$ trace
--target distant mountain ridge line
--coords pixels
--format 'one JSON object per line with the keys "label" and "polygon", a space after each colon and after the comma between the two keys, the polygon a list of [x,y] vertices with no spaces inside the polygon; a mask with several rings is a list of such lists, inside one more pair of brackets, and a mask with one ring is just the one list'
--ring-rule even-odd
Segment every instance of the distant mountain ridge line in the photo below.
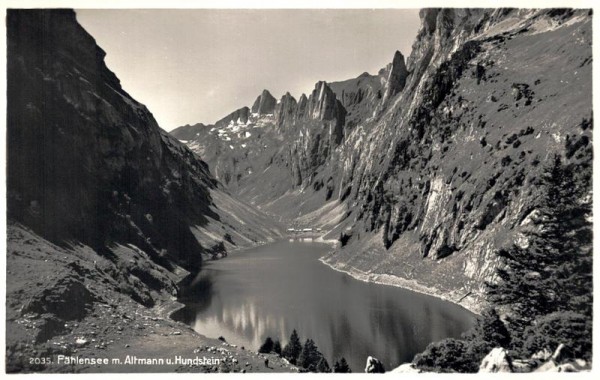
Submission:
{"label": "distant mountain ridge line", "polygon": [[[227,125],[198,129],[188,145],[208,162],[210,170],[236,195],[297,224],[297,220],[314,223],[330,231],[326,238],[338,238],[348,243],[328,259],[331,265],[351,263],[359,270],[417,280],[422,286],[450,291],[450,298],[472,305],[479,304],[482,284],[492,278],[495,268],[494,250],[518,237],[520,225],[536,200],[534,168],[551,153],[563,154],[586,165],[590,158],[590,132],[580,126],[590,123],[592,106],[587,96],[592,92],[589,84],[591,48],[590,14],[589,10],[553,9],[424,9],[420,11],[421,25],[409,57],[405,60],[400,52],[377,75],[361,74],[356,78],[332,83],[318,82],[312,93],[297,100],[285,94],[270,114],[250,114],[241,124],[229,117]],[[558,99],[569,106],[569,112],[558,112]],[[565,71],[552,62],[564,60]],[[182,129],[171,132],[176,138]]]}

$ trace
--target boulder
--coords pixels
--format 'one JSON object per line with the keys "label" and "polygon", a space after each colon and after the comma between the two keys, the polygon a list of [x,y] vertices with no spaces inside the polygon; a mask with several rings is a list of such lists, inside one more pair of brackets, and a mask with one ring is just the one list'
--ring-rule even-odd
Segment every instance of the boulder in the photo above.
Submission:
{"label": "boulder", "polygon": [[405,363],[390,371],[393,373],[422,373],[421,369],[416,368],[414,364],[412,363]]}
{"label": "boulder", "polygon": [[497,347],[492,350],[482,361],[479,369],[479,373],[488,373],[509,372],[513,372],[512,367],[512,362],[505,349]]}
{"label": "boulder", "polygon": [[97,300],[96,296],[88,290],[86,286],[82,283],[82,279],[78,277],[65,277],[56,282],[53,286],[49,287],[38,294],[34,295],[24,307],[22,313],[50,314],[55,316],[60,320],[64,321],[75,320],[80,320],[84,318],[92,307],[93,302]]}
{"label": "boulder", "polygon": [[543,348],[545,349],[539,351],[533,355],[532,355],[531,359],[538,360],[546,361],[547,360],[552,356],[552,352],[546,348]]}
{"label": "boulder", "polygon": [[579,370],[574,364],[570,363],[564,363],[566,364],[562,364],[556,367],[556,371],[559,372],[579,372]]}
{"label": "boulder", "polygon": [[385,373],[385,369],[383,365],[378,359],[371,356],[370,355],[367,359],[365,369],[365,373]]}

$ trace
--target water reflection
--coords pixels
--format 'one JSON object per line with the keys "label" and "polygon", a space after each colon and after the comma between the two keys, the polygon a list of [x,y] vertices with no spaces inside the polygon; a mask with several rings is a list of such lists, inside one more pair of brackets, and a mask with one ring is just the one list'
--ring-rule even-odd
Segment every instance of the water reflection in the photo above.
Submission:
{"label": "water reflection", "polygon": [[317,260],[327,251],[328,246],[317,243],[284,241],[229,256],[226,260],[209,263],[184,292],[186,307],[173,316],[191,325],[196,331],[211,337],[223,336],[230,342],[256,350],[268,335],[285,344],[292,330],[297,329],[302,340],[311,337],[332,364],[343,355],[354,371],[361,371],[368,355],[378,357],[389,368],[412,359],[415,353],[422,351],[428,343],[448,337],[457,337],[470,326],[473,320],[472,314],[457,306],[437,299],[397,288],[358,281],[342,273],[334,271]]}

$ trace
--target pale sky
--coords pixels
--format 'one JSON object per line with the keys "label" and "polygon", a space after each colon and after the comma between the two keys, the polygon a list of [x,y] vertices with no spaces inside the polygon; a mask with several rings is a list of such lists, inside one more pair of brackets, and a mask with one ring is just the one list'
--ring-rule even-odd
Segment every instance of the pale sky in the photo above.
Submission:
{"label": "pale sky", "polygon": [[212,123],[243,106],[250,106],[263,89],[267,89],[278,99],[288,90],[297,100],[302,93],[309,93],[319,79],[330,82],[353,78],[366,71],[373,74],[392,60],[394,52],[398,49],[408,58],[419,26],[418,9],[292,10],[231,10],[203,9],[167,10],[162,9],[142,10],[77,9],[77,19],[107,53],[107,66],[120,78],[123,88],[137,100],[147,106],[163,129],[170,130],[185,124]]}

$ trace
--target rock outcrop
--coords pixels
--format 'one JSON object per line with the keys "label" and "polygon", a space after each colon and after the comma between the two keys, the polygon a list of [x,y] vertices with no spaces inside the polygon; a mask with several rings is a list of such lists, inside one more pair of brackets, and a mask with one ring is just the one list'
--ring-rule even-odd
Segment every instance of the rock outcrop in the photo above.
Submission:
{"label": "rock outcrop", "polygon": [[501,348],[494,348],[482,361],[480,366],[479,373],[488,373],[509,372],[513,372],[511,360],[507,353],[505,349]]}
{"label": "rock outcrop", "polygon": [[[521,373],[544,372],[576,372],[589,371],[591,368],[591,363],[583,359],[575,359],[565,355],[566,347],[561,343],[553,353],[547,348],[535,354],[530,358],[513,358],[505,348],[499,347],[494,348],[484,357],[479,365],[479,373]],[[405,363],[390,371],[394,373],[419,373],[432,371],[431,367],[427,369],[420,368],[414,363]]]}
{"label": "rock outcrop", "polygon": [[389,72],[386,84],[385,91],[383,98],[383,102],[386,102],[404,89],[408,75],[409,74],[406,67],[404,57],[400,51],[396,51],[392,62],[390,67],[387,71]]}
{"label": "rock outcrop", "polygon": [[247,107],[243,107],[238,109],[230,114],[219,120],[215,124],[216,126],[223,127],[228,125],[232,123],[239,124],[245,124],[249,121],[250,109]]}
{"label": "rock outcrop", "polygon": [[262,93],[256,100],[253,105],[251,109],[252,113],[255,113],[259,115],[273,114],[277,101],[270,93],[266,88]]}
{"label": "rock outcrop", "polygon": [[202,131],[206,129],[206,125],[200,123],[192,125],[186,125],[178,128],[178,133],[177,137],[179,140],[187,142],[187,141],[195,139],[199,136]]}
{"label": "rock outcrop", "polygon": [[561,343],[552,354],[547,349],[536,354],[530,359],[514,359],[510,357],[505,349],[499,347],[492,350],[481,362],[479,373],[513,372],[518,373],[543,372],[574,372],[589,371],[591,367],[587,361],[582,359],[573,359],[563,355],[566,347]]}
{"label": "rock outcrop", "polygon": [[383,365],[378,359],[371,356],[370,355],[367,359],[365,369],[365,373],[385,373],[385,369]]}
{"label": "rock outcrop", "polygon": [[289,123],[293,123],[298,108],[298,104],[294,97],[288,92],[280,99],[280,101],[276,106],[274,111],[276,124],[279,126]]}

